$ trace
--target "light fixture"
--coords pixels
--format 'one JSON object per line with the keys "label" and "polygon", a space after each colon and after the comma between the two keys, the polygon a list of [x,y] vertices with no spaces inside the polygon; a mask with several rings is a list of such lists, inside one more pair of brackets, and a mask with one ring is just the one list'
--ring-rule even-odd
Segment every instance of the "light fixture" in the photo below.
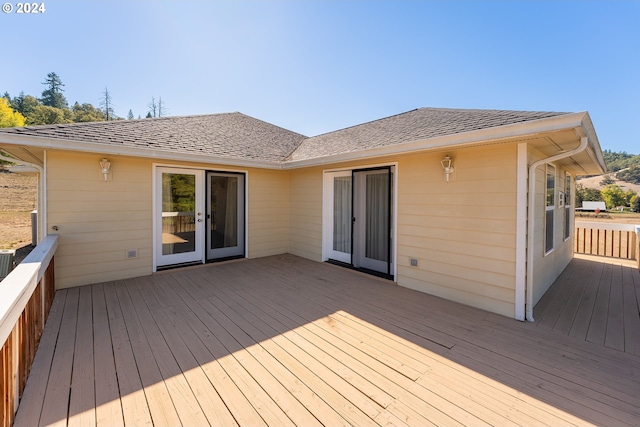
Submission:
{"label": "light fixture", "polygon": [[450,174],[454,172],[453,163],[451,157],[447,155],[447,157],[446,155],[442,161],[441,159],[441,164],[444,170],[445,176],[445,181],[448,183],[450,179]]}
{"label": "light fixture", "polygon": [[104,176],[104,180],[107,181],[108,179],[108,175],[110,172],[111,163],[105,158],[103,158],[99,163],[101,171],[102,172]]}

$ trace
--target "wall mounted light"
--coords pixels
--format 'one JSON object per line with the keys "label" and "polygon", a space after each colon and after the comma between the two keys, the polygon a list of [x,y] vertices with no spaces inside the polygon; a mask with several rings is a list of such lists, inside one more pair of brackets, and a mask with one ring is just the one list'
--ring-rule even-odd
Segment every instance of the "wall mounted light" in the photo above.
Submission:
{"label": "wall mounted light", "polygon": [[445,176],[445,181],[448,183],[450,179],[450,174],[454,172],[453,163],[451,157],[447,155],[442,161],[441,159],[441,164],[444,170]]}
{"label": "wall mounted light", "polygon": [[107,181],[108,179],[108,175],[110,172],[111,163],[105,158],[103,158],[99,163],[101,171],[102,172],[104,176],[104,180]]}

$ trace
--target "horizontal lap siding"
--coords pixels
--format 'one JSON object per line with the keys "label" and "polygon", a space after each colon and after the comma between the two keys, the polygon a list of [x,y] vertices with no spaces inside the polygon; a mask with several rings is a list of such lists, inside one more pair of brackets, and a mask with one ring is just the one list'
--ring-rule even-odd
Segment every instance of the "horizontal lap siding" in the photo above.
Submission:
{"label": "horizontal lap siding", "polygon": [[290,236],[289,253],[316,261],[322,261],[322,196],[323,174],[321,168],[309,168],[311,169],[295,170],[291,171],[290,182],[290,210],[291,214],[290,225]]}
{"label": "horizontal lap siding", "polygon": [[[48,152],[47,160],[48,222],[48,233],[60,234],[59,248],[56,254],[56,284],[60,288],[150,274],[152,270],[152,182],[151,162],[147,160],[119,157],[109,157],[112,164],[109,181],[105,182],[98,165],[100,155],[66,152]],[[126,250],[138,250],[138,258],[126,259]],[[58,230],[51,230],[56,225]]]}
{"label": "horizontal lap siding", "polygon": [[[108,156],[112,164],[109,181],[105,182],[98,165],[101,156],[90,154],[49,151],[47,157],[48,223],[47,232],[60,234],[59,248],[56,254],[56,269],[57,287],[62,288],[146,275],[152,273],[153,261],[153,160],[114,156]],[[287,253],[289,245],[289,172],[257,169],[239,169],[247,172],[248,191],[247,195],[248,203],[248,256],[252,258]],[[233,170],[234,168],[188,163],[175,163],[170,166],[200,168],[204,170]],[[126,259],[127,250],[138,250],[138,258]]]}
{"label": "horizontal lap siding", "polygon": [[249,241],[248,258],[254,258],[279,254],[287,253],[289,246],[289,173],[284,171],[253,170],[249,171],[248,187],[248,237]]}
{"label": "horizontal lap siding", "polygon": [[[398,284],[404,286],[508,316],[514,315],[516,223],[516,146],[510,144],[401,157],[398,169],[398,255]],[[451,176],[451,182],[446,183],[440,161],[446,153],[453,157],[455,171]],[[410,266],[410,258],[418,259],[418,267]]]}

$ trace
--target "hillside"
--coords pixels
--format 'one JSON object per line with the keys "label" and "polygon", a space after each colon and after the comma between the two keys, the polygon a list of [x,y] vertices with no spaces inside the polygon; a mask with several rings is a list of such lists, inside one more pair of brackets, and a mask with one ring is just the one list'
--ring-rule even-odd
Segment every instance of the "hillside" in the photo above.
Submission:
{"label": "hillside", "polygon": [[[579,178],[576,180],[576,184],[581,184],[585,187],[598,189],[601,190],[606,186],[599,184],[603,179],[605,175],[599,175],[595,176],[586,178]],[[640,194],[640,185],[627,182],[616,179],[614,172],[610,174],[607,174],[615,181],[615,185],[619,186],[624,190],[630,190],[634,191],[638,194]]]}
{"label": "hillside", "polygon": [[0,167],[0,249],[16,249],[31,244],[31,227],[30,212],[36,208],[37,178],[34,176],[22,175],[8,172],[5,168]]}

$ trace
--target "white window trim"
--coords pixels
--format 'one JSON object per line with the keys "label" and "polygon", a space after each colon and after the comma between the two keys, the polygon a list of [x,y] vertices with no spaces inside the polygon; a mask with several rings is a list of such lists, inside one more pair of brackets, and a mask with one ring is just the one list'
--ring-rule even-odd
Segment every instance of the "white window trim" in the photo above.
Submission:
{"label": "white window trim", "polygon": [[[573,226],[574,216],[572,215],[569,216],[569,224],[566,223],[566,210],[569,209],[569,210],[573,208],[573,204],[571,200],[572,199],[575,201],[573,176],[569,172],[565,171],[564,189],[565,195],[565,200],[564,209],[565,209],[563,213],[564,217],[563,223],[566,228],[563,231],[563,243],[573,238]],[[569,196],[567,196],[567,190],[566,181],[568,177],[570,181],[569,184]],[[568,234],[567,236],[566,230],[568,230]]]}
{"label": "white window trim", "polygon": [[[557,197],[556,193],[557,185],[557,169],[555,165],[547,162],[545,169],[544,182],[544,204],[545,208],[544,225],[544,238],[543,240],[544,256],[551,254],[555,249],[555,239],[556,229],[555,225],[556,219],[556,213]],[[549,172],[550,167],[552,167],[554,171],[554,179],[553,196],[554,198],[552,206],[547,206],[547,183]],[[551,237],[552,239],[552,247],[547,252],[547,220],[546,216],[548,211],[553,211],[553,232]]]}

